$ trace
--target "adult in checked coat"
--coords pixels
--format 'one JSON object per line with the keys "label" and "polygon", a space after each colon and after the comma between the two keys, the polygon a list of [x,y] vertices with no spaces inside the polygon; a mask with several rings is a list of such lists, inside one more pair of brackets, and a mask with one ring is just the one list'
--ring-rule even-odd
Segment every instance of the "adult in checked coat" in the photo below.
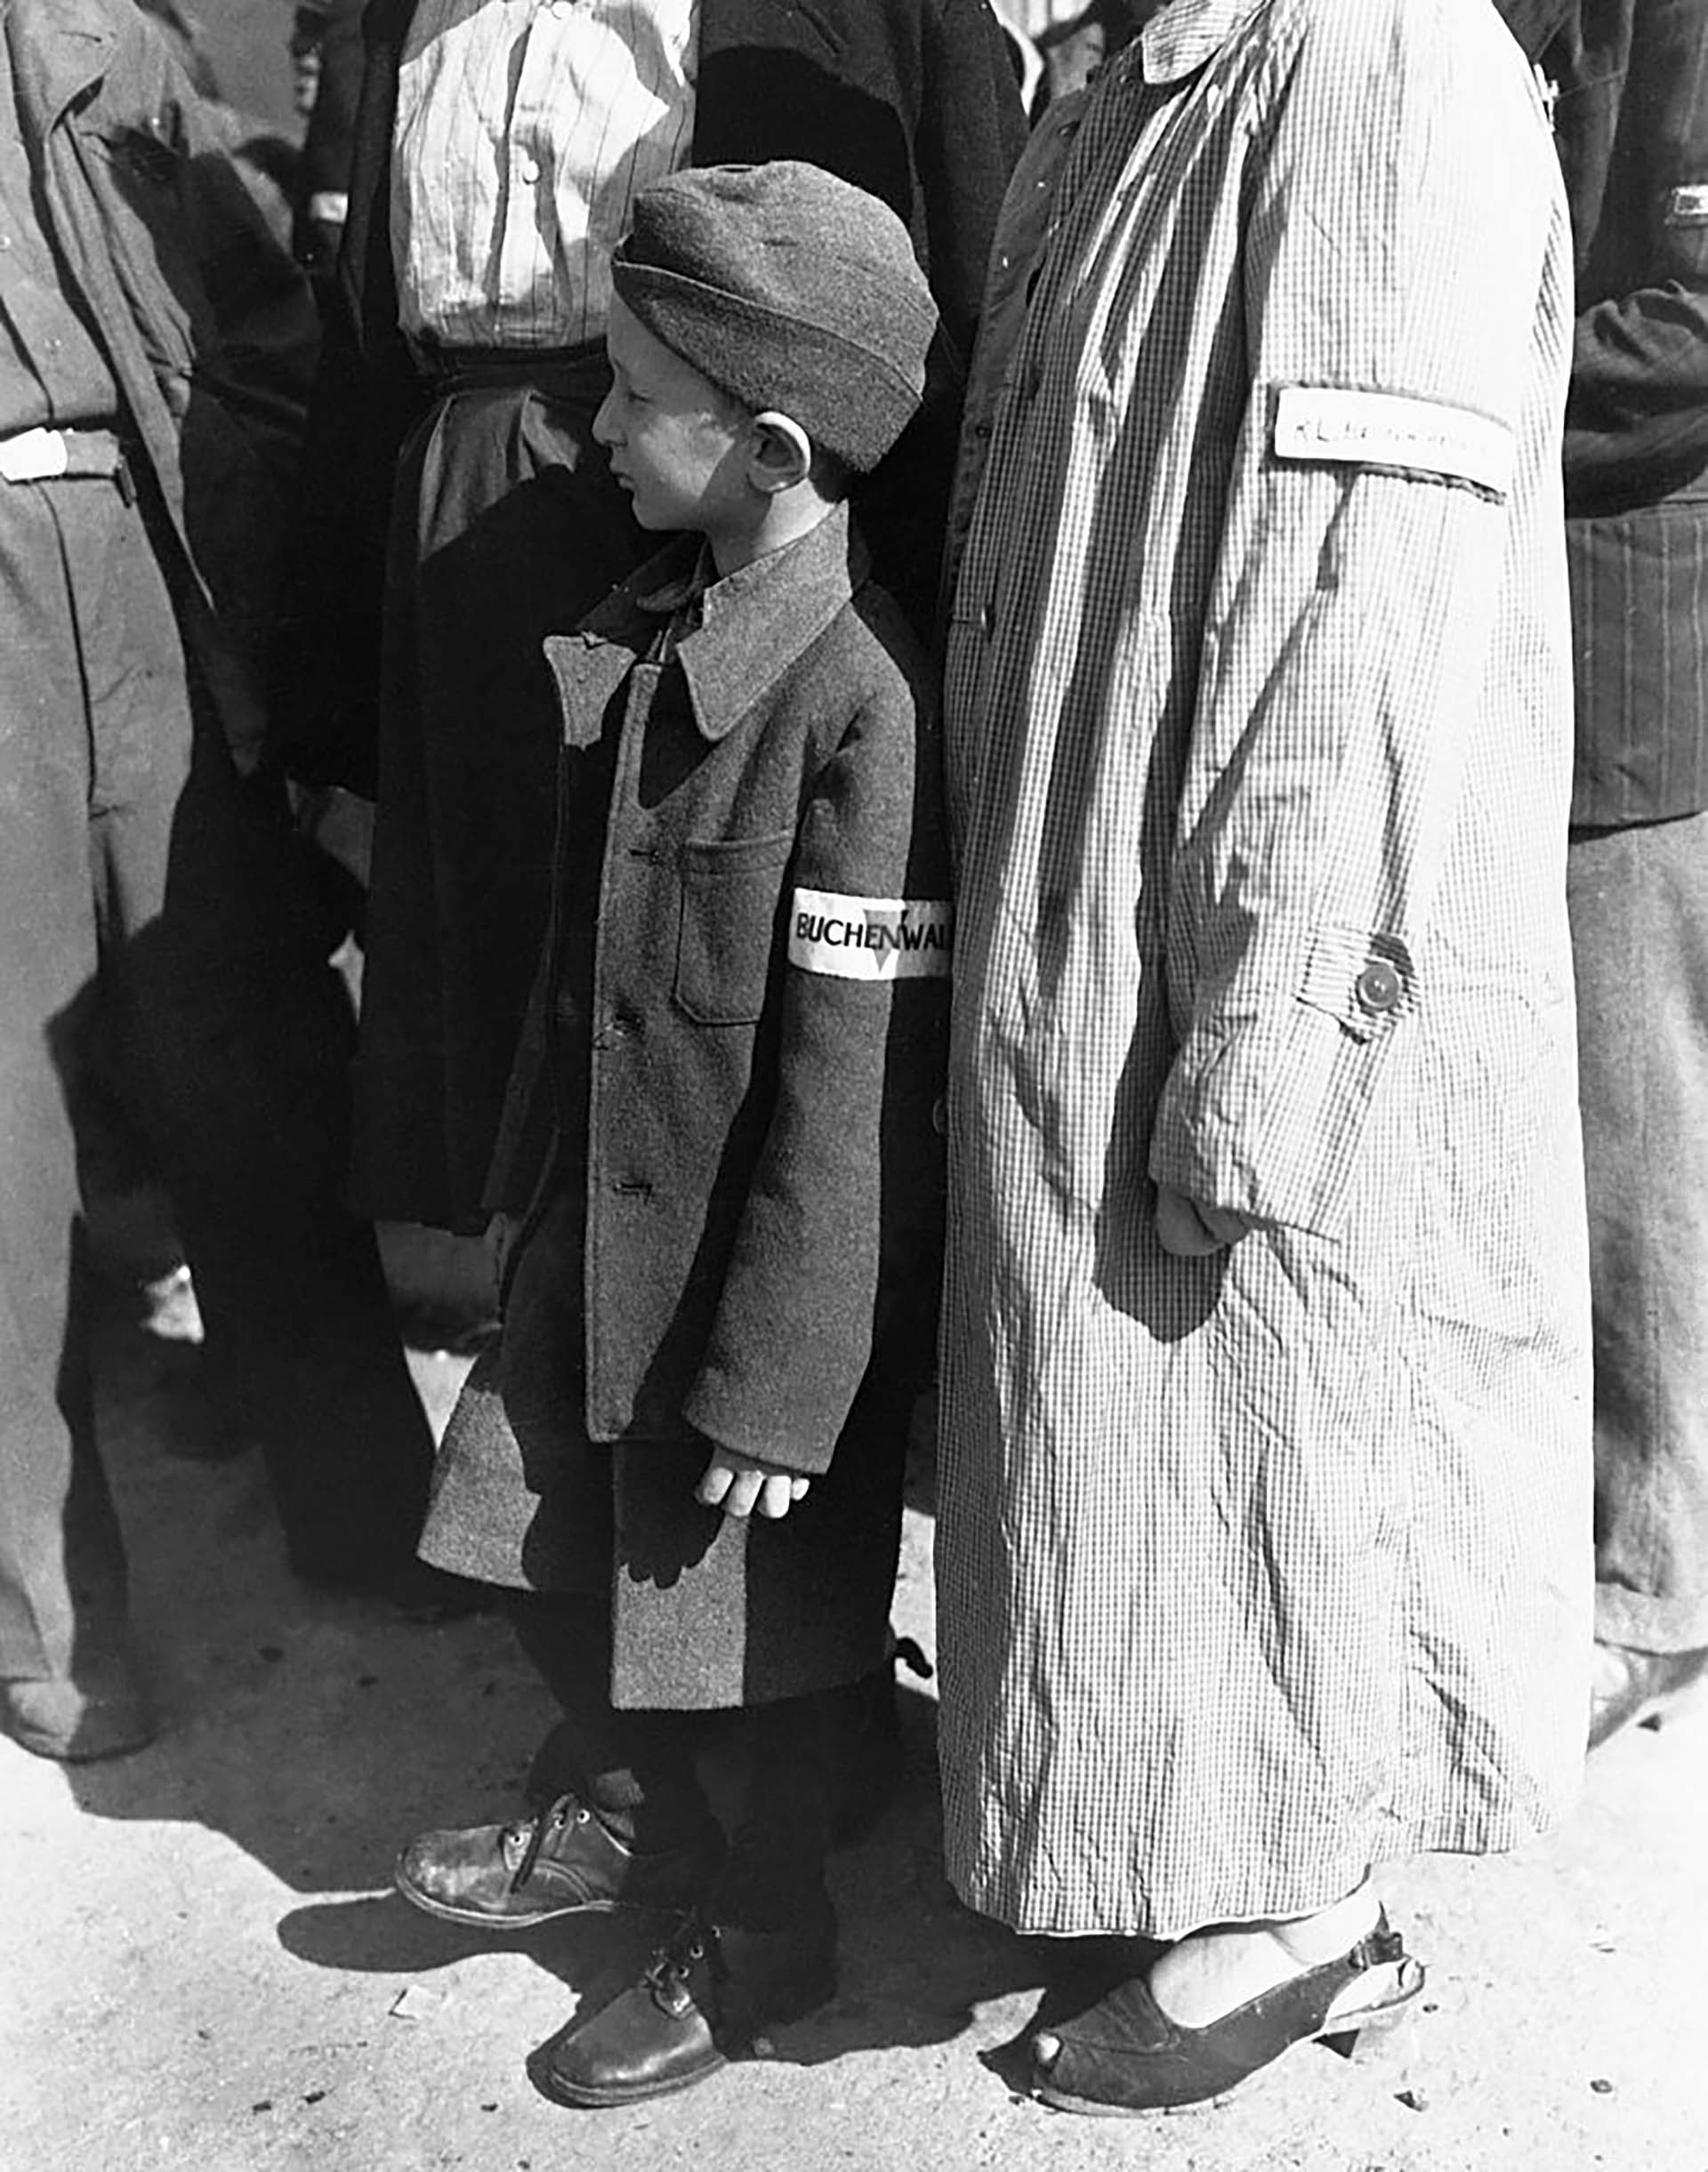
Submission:
{"label": "adult in checked coat", "polygon": [[1140,1934],[1177,1943],[1153,1969],[1034,2043],[1034,2088],[1068,2108],[1136,2111],[1217,2095],[1298,2039],[1398,2011],[1421,1979],[1368,1887],[1373,1864],[1425,1850],[1497,1851],[1549,1829],[1580,1772],[1590,1636],[1587,1304],[1564,862],[1571,749],[1568,628],[1558,458],[1572,320],[1567,217],[1539,93],[1486,0],[1172,0],[1084,101],[1056,109],[1016,176],[1000,226],[965,444],[988,453],[963,496],[945,702],[957,907],[939,1549],[947,1861],[963,1897],[1027,1933]]}
{"label": "adult in checked coat", "polygon": [[1708,1669],[1708,7],[1700,0],[1541,0],[1557,26],[1541,62],[1556,92],[1555,132],[1573,213],[1578,315],[1564,450],[1577,683],[1577,745],[1567,881],[1575,958],[1594,1305],[1597,1639],[1591,1734],[1598,1742]]}

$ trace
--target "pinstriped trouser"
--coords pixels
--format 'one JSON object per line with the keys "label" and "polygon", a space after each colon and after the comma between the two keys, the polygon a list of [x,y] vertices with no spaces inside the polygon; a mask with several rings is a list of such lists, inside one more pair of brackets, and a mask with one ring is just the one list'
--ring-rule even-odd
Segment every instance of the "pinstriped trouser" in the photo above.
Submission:
{"label": "pinstriped trouser", "polygon": [[1597,1630],[1602,1639],[1658,1653],[1708,1647],[1708,812],[1635,827],[1574,831],[1567,874],[1579,1003],[1580,1067],[1590,1218],[1595,1347]]}

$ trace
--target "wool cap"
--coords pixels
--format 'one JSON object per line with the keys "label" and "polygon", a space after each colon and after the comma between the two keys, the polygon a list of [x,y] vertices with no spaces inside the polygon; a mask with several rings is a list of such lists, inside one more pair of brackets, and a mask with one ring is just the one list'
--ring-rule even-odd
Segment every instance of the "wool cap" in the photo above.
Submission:
{"label": "wool cap", "polygon": [[777,410],[799,423],[813,442],[861,473],[872,469],[890,448],[920,405],[937,312],[903,222],[876,197],[809,164],[782,161],[681,170],[637,195],[630,232],[613,256],[613,282],[623,302],[651,334],[751,410]]}

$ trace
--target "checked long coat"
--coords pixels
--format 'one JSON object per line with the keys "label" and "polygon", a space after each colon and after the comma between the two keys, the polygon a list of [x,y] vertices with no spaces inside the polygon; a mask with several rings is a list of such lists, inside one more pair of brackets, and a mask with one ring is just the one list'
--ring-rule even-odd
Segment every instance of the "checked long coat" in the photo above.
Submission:
{"label": "checked long coat", "polygon": [[[952,833],[958,857],[939,1572],[947,1862],[964,1898],[1027,1932],[1179,1935],[1209,1922],[1309,1912],[1349,1890],[1382,1857],[1513,1846],[1557,1819],[1581,1769],[1587,1694],[1590,1521],[1583,1234],[1563,865],[1573,736],[1558,463],[1573,304],[1567,223],[1541,99],[1487,0],[1173,0],[1088,97],[1053,113],[1014,180],[999,233],[967,433],[946,697]],[[1204,1259],[1164,1254],[1153,1229],[1157,1181],[1250,1218],[1248,1235]]]}

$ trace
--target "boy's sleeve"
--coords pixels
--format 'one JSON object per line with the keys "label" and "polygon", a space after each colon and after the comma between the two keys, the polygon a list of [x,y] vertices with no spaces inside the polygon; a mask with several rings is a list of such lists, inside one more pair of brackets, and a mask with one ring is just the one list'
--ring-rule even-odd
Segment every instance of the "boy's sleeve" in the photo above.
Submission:
{"label": "boy's sleeve", "polygon": [[826,1469],[872,1355],[880,1315],[899,1303],[931,1330],[940,1235],[942,1142],[933,1115],[943,1073],[952,932],[940,808],[937,722],[898,672],[892,690],[864,706],[813,784],[798,842],[786,908],[774,1113],[753,1174],[705,1360],[683,1408],[688,1422],[725,1448],[810,1476]]}

